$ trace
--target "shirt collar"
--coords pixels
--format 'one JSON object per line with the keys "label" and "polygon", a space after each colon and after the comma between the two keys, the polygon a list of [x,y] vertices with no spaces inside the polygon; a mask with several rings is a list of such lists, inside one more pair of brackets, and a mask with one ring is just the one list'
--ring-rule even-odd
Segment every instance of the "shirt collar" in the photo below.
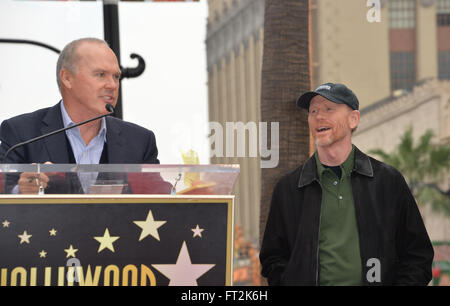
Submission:
{"label": "shirt collar", "polygon": [[[340,166],[343,172],[343,175],[348,176],[349,176],[354,166],[354,157],[355,147],[352,143],[352,149],[350,153],[347,158]],[[319,173],[319,178],[321,178],[324,172],[328,170],[321,163],[318,156],[318,152],[316,151],[314,155],[316,160],[317,169],[318,175]]]}
{"label": "shirt collar", "polygon": [[[298,185],[299,188],[301,188],[312,183],[314,181],[319,181],[317,166],[315,155],[312,155],[302,166],[300,170],[300,175]],[[358,149],[355,145],[354,147],[354,166],[352,171],[371,178],[374,177],[374,171],[369,157]]]}
{"label": "shirt collar", "polygon": [[[75,124],[70,117],[65,107],[63,100],[61,100],[61,110],[64,128],[74,125],[76,125]],[[101,120],[101,126],[99,132],[97,136],[99,136],[104,140],[102,141],[106,142],[106,121],[104,117]]]}

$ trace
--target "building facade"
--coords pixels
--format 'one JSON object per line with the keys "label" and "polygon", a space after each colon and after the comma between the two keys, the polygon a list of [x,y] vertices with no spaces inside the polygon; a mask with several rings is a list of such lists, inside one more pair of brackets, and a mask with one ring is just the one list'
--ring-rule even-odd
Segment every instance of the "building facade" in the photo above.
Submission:
{"label": "building facade", "polygon": [[[206,43],[207,53],[209,121],[219,123],[225,132],[226,122],[241,122],[245,125],[252,122],[258,125],[260,118],[261,73],[263,42],[264,0],[208,0],[209,12]],[[260,190],[261,180],[260,160],[258,156],[250,157],[249,131],[245,139],[246,149],[245,157],[237,157],[237,151],[227,157],[225,150],[221,156],[212,156],[211,163],[219,164],[223,163],[240,164],[240,175],[235,186],[235,223],[241,225],[243,233],[246,239],[253,242],[258,241],[259,233]],[[234,144],[236,144],[237,134],[235,137]]]}
{"label": "building facade", "polygon": [[[396,100],[395,96],[402,95],[413,90],[414,85],[421,81],[431,79],[450,80],[450,0],[381,0],[377,1],[345,0],[310,0],[311,28],[311,68],[313,89],[324,82],[335,82],[347,84],[358,97],[362,113],[373,113],[372,105],[384,100]],[[224,126],[225,122],[259,122],[260,114],[261,72],[263,48],[264,0],[208,0],[209,12],[207,36],[209,111],[210,121],[219,122]],[[212,157],[211,163],[240,163],[242,172],[236,187],[236,223],[241,224],[246,238],[257,242],[260,198],[260,170],[258,158]],[[363,115],[361,126],[355,135],[363,148],[383,140],[383,148],[389,151],[398,142],[398,133],[372,134],[372,142],[363,133],[370,117]],[[414,133],[420,133],[432,124],[424,112],[421,118],[414,117]],[[393,130],[409,119],[399,115],[397,120],[389,120],[386,114],[386,131]],[[433,122],[436,135],[445,134],[448,127]]]}
{"label": "building facade", "polygon": [[[416,142],[428,130],[434,131],[434,143],[450,145],[450,81],[433,79],[412,87],[411,92],[405,93],[398,97],[391,97],[381,100],[362,110],[360,123],[353,136],[353,142],[357,147],[365,152],[374,149],[380,149],[390,153],[398,144],[402,135],[409,127],[413,127],[413,137]],[[434,212],[429,205],[422,205],[425,203],[419,203],[423,218],[430,237],[434,241],[450,241],[450,219],[439,213]],[[445,177],[436,181],[441,189],[445,191],[450,190],[450,172]],[[378,159],[378,156],[373,156]]]}

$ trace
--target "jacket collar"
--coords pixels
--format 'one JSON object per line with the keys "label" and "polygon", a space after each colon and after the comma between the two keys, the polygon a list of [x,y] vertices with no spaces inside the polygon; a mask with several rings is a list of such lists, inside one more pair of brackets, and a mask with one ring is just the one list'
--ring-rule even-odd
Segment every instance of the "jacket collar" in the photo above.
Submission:
{"label": "jacket collar", "polygon": [[355,171],[362,175],[364,175],[368,177],[374,177],[373,166],[372,168],[371,162],[368,156],[361,151],[356,147],[355,148],[355,158],[354,167],[353,171]]}
{"label": "jacket collar", "polygon": [[[54,163],[60,163],[65,164],[69,163],[69,156],[67,146],[63,146],[62,144],[67,143],[66,138],[64,133],[59,133],[44,139],[45,147],[48,154],[48,159],[46,156],[43,160],[48,160]],[[50,108],[45,116],[42,120],[41,135],[63,128],[63,123],[60,105],[60,102],[54,106]]]}
{"label": "jacket collar", "polygon": [[[123,149],[123,137],[121,137],[121,127],[118,119],[106,117],[105,120],[107,133],[106,134],[106,142],[105,144],[108,151],[108,159],[109,163],[123,163],[127,156]],[[44,157],[43,160],[49,160],[54,163],[65,164],[69,163],[69,156],[67,146],[70,145],[67,141],[64,133],[58,133],[58,134],[45,138],[45,146],[50,158]],[[59,103],[50,108],[45,116],[42,120],[43,126],[42,124],[41,133],[44,134],[60,129],[64,127],[60,105]]]}
{"label": "jacket collar", "polygon": [[107,131],[106,136],[106,145],[108,156],[108,162],[111,164],[117,164],[122,163],[127,160],[126,151],[123,147],[124,145],[124,140],[121,135],[121,131],[120,120],[116,118],[108,117],[105,118],[106,122],[106,127]]}
{"label": "jacket collar", "polygon": [[[303,165],[300,172],[300,176],[298,186],[300,188],[310,184],[314,181],[319,181],[319,177],[317,171],[317,167],[316,160],[313,154]],[[355,150],[354,154],[355,158],[354,165],[352,172],[356,172],[362,175],[368,176],[369,177],[373,177],[373,169],[370,160],[368,156],[362,152],[355,146]]]}

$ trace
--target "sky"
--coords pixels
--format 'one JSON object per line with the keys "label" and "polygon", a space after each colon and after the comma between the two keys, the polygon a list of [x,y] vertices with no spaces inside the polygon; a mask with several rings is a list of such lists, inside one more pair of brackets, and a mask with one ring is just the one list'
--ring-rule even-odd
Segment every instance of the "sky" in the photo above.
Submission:
{"label": "sky", "polygon": [[[207,0],[196,2],[179,3],[119,2],[119,18],[122,67],[136,67],[138,62],[129,58],[130,53],[136,53],[142,56],[146,62],[146,69],[140,77],[122,80],[123,119],[138,124],[155,132],[161,164],[182,164],[181,151],[192,149],[198,152],[201,164],[209,164],[206,46]],[[0,38],[28,39],[46,43],[61,50],[70,41],[83,37],[92,37],[103,38],[103,10],[101,1],[91,2],[16,1],[8,0],[0,0]],[[56,68],[57,54],[44,48],[29,45],[0,43],[0,122],[13,116],[54,105],[61,99],[56,82]]]}

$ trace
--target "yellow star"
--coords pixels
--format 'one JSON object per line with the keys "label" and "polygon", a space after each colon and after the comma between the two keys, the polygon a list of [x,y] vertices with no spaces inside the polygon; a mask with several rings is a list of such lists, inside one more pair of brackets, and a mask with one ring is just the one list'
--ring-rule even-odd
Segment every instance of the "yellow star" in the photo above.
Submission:
{"label": "yellow star", "polygon": [[75,258],[76,257],[75,253],[79,250],[78,249],[74,249],[72,245],[70,245],[69,249],[67,249],[63,250],[67,253],[66,259],[67,258],[71,256]]}
{"label": "yellow star", "polygon": [[39,254],[41,259],[42,258],[45,258],[47,254],[48,253],[44,251],[46,250],[42,250]]}
{"label": "yellow star", "polygon": [[56,236],[57,230],[56,230],[53,228],[49,231],[51,237],[52,236]]}
{"label": "yellow star", "polygon": [[155,221],[152,214],[151,210],[149,210],[149,212],[145,221],[134,221],[135,224],[139,226],[142,230],[139,240],[140,241],[142,240],[149,235],[153,236],[153,237],[159,241],[160,241],[160,238],[157,229],[166,223],[168,221]]}
{"label": "yellow star", "polygon": [[4,228],[9,227],[10,223],[10,222],[6,220],[2,223]]}
{"label": "yellow star", "polygon": [[100,242],[100,247],[99,245],[98,253],[102,251],[103,249],[107,248],[113,252],[115,251],[113,245],[113,243],[121,237],[117,236],[112,237],[110,236],[108,228],[106,228],[105,232],[103,237],[95,237],[93,238],[99,242]]}
{"label": "yellow star", "polygon": [[32,235],[28,235],[27,232],[28,231],[23,231],[25,232],[21,235],[19,235],[17,236],[21,239],[20,244],[24,243],[24,242],[28,244],[30,243],[29,239],[33,236]]}

